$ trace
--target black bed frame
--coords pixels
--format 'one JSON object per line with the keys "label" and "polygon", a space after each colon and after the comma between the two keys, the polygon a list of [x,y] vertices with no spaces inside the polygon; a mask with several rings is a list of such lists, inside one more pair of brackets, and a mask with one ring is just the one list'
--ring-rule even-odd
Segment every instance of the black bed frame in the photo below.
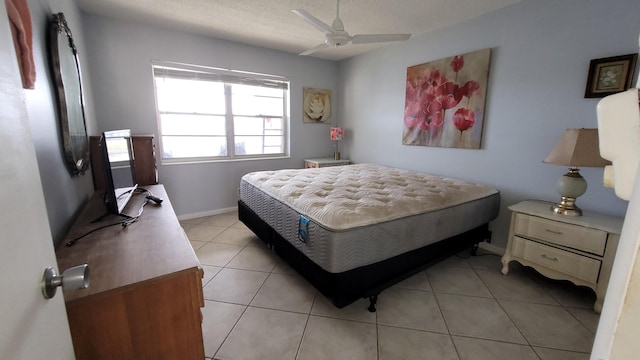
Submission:
{"label": "black bed frame", "polygon": [[381,291],[417,273],[442,260],[467,248],[471,248],[474,254],[479,242],[490,239],[491,233],[488,229],[488,223],[469,231],[376,263],[339,273],[331,273],[323,269],[308,258],[268,225],[240,199],[238,205],[239,219],[250,229],[271,249],[314,286],[337,307],[341,308],[361,298],[369,298],[370,302],[369,311],[374,312],[377,298]]}

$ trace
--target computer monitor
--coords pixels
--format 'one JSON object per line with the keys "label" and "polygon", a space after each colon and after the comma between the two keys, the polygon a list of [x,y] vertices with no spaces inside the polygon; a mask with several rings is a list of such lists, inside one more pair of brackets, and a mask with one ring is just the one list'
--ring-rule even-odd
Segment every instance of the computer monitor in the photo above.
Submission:
{"label": "computer monitor", "polygon": [[108,213],[118,215],[123,215],[123,210],[130,199],[137,186],[135,175],[134,158],[130,129],[123,130],[105,131],[100,140],[100,147],[102,152],[103,164],[106,177],[105,182],[106,185],[104,197],[104,202]]}

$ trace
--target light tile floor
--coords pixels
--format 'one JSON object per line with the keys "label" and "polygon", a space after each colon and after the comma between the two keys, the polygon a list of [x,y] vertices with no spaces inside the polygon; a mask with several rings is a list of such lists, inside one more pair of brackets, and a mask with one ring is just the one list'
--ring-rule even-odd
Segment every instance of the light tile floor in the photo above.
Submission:
{"label": "light tile floor", "polygon": [[458,254],[380,293],[376,314],[367,311],[368,301],[363,299],[343,309],[335,308],[309,284],[263,245],[237,218],[236,212],[181,221],[205,271],[204,284],[203,332],[206,359],[258,359],[262,360],[311,359],[355,359],[522,360],[588,360],[599,318],[591,309],[595,296],[591,290],[574,286],[566,282],[546,279],[533,270],[512,262],[507,277],[500,273],[500,258],[493,254],[470,257],[465,253]]}

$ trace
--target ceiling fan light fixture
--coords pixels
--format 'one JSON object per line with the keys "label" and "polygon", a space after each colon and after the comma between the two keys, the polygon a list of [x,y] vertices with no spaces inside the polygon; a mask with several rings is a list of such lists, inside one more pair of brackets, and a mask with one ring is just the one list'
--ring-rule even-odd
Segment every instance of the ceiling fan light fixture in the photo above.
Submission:
{"label": "ceiling fan light fixture", "polygon": [[346,32],[342,31],[337,31],[331,34],[326,34],[325,38],[325,42],[328,46],[337,47],[342,46],[348,44],[351,39],[351,38]]}

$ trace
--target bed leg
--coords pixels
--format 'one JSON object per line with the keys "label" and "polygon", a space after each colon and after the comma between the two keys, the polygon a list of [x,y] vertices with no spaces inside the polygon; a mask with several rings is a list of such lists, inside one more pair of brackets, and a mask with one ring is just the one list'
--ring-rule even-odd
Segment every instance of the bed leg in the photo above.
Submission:
{"label": "bed leg", "polygon": [[477,255],[477,251],[479,246],[479,243],[476,243],[472,245],[471,250],[471,254],[472,256],[476,256]]}
{"label": "bed leg", "polygon": [[368,311],[371,312],[376,312],[376,306],[378,295],[376,294],[377,295],[369,296],[369,298],[370,304],[368,308]]}

